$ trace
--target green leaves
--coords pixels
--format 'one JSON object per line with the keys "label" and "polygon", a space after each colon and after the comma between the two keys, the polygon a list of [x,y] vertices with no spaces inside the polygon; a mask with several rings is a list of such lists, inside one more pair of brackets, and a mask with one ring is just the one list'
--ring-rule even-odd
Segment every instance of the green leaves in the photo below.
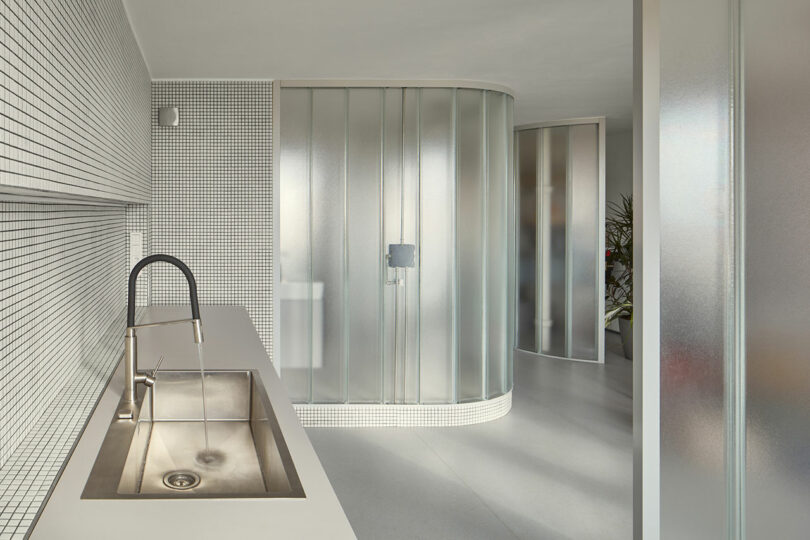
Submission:
{"label": "green leaves", "polygon": [[632,291],[633,245],[633,203],[632,196],[622,195],[621,203],[609,202],[605,226],[606,239],[606,288],[605,326],[617,318],[633,318]]}

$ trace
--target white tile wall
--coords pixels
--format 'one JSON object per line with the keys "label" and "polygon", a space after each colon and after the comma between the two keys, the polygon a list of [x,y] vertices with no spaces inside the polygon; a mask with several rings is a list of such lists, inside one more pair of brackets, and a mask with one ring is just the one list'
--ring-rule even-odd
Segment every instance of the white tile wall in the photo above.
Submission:
{"label": "white tile wall", "polygon": [[[13,515],[24,501],[26,517],[36,512],[115,363],[122,351],[126,294],[125,237],[125,211],[123,206],[7,203],[0,203],[0,402],[0,533],[24,531]],[[28,485],[33,479],[42,484],[38,489]],[[18,499],[24,491],[26,499]]]}
{"label": "white tile wall", "polygon": [[[132,33],[121,0],[0,0],[0,539],[24,537],[121,352],[126,294],[126,231],[129,221],[124,203],[150,201],[150,77]],[[53,203],[10,202],[15,194],[43,194],[55,197]],[[87,201],[65,202],[69,196]]]}
{"label": "white tile wall", "polygon": [[[82,429],[109,377],[112,367],[109,360],[120,356],[124,320],[122,312],[116,316],[107,331],[93,337],[79,364],[70,372],[65,373],[66,378],[59,386],[53,397],[28,434],[11,454],[0,471],[0,539],[23,538],[35,519],[53,483]],[[92,326],[90,330],[97,330],[99,326]]]}
{"label": "white tile wall", "polygon": [[[151,208],[151,253],[166,253],[182,259],[195,274],[201,304],[245,305],[269,355],[272,347],[272,82],[167,81],[153,83],[152,120],[153,192]],[[151,271],[151,301],[156,304],[188,304],[187,285],[181,273],[169,265],[154,265]],[[163,106],[179,107],[180,123],[175,127],[161,127],[157,121],[158,109]]]}
{"label": "white tile wall", "polygon": [[148,202],[150,195],[149,117],[150,79],[120,0],[89,0],[78,2],[55,0],[1,0],[0,11],[0,99],[4,104],[0,123],[0,188],[28,188],[78,196]]}

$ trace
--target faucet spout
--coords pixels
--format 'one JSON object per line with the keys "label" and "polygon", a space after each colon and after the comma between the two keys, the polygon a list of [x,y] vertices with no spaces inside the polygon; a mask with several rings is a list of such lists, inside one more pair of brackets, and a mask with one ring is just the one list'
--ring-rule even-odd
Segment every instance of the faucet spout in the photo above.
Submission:
{"label": "faucet spout", "polygon": [[[194,342],[198,344],[203,343],[203,335],[199,307],[196,281],[190,269],[180,260],[172,256],[161,254],[156,254],[147,257],[138,262],[133,268],[129,276],[128,287],[127,325],[125,337],[125,352],[124,356],[125,382],[124,398],[127,402],[134,403],[137,397],[136,386],[139,382],[151,387],[155,382],[153,376],[138,371],[137,362],[137,344],[136,329],[187,322],[192,324]],[[166,262],[173,265],[182,271],[188,282],[191,311],[191,319],[178,321],[168,321],[137,326],[135,322],[135,304],[136,286],[138,275],[145,267],[155,262]]]}

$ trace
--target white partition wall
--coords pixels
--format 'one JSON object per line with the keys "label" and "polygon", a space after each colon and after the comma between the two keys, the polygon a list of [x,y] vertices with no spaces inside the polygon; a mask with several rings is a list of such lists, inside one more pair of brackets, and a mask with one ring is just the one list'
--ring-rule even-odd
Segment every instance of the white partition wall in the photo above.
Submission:
{"label": "white partition wall", "polygon": [[604,119],[595,118],[518,127],[516,131],[517,163],[519,255],[517,345],[521,350],[550,356],[604,362],[604,209],[605,201],[604,178]]}
{"label": "white partition wall", "polygon": [[440,405],[483,401],[508,395],[512,387],[514,252],[514,189],[512,183],[512,97],[503,91],[451,86],[328,86],[282,82],[280,93],[279,213],[281,290],[297,290],[296,298],[281,301],[281,349],[298,351],[295,355],[280,357],[281,376],[295,402],[314,404]]}

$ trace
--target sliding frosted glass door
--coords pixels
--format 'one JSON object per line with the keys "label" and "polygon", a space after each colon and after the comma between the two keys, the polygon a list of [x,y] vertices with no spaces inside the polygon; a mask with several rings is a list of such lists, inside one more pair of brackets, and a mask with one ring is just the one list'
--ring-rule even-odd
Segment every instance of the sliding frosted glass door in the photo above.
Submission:
{"label": "sliding frosted glass door", "polygon": [[516,158],[519,195],[518,346],[523,350],[553,356],[595,361],[603,361],[604,261],[604,222],[603,121],[586,121],[581,123],[543,126],[517,130],[516,137],[518,150]]}

